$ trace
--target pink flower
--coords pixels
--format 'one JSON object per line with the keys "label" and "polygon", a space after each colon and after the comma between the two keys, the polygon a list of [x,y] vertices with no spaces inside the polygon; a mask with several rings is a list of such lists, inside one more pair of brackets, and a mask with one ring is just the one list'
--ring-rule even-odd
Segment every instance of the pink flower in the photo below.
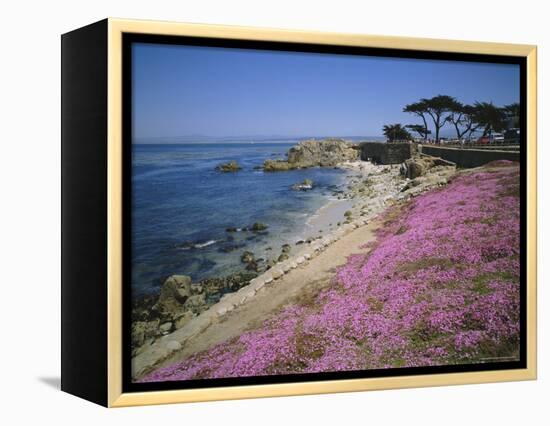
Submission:
{"label": "pink flower", "polygon": [[497,171],[462,174],[445,187],[423,194],[402,207],[401,214],[379,231],[376,243],[368,254],[354,255],[338,270],[332,287],[319,293],[313,305],[288,307],[264,322],[263,326],[148,375],[141,381],[156,381],[351,370],[480,362],[489,357],[517,356],[519,344],[519,200],[517,188],[519,184],[519,168],[512,163],[499,163]]}

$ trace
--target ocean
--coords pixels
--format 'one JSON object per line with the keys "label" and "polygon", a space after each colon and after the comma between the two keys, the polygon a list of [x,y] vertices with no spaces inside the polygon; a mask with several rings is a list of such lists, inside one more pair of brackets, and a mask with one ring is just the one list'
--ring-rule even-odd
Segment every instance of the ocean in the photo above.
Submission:
{"label": "ocean", "polygon": [[[132,295],[137,296],[157,292],[164,279],[171,274],[189,275],[196,282],[205,278],[221,276],[244,270],[239,256],[246,250],[252,251],[257,258],[273,258],[280,254],[282,244],[288,243],[293,245],[299,240],[308,238],[318,231],[306,223],[311,216],[335,197],[335,191],[343,189],[347,171],[331,168],[314,168],[281,172],[265,172],[254,168],[262,165],[265,159],[283,158],[288,149],[299,141],[286,141],[282,143],[246,143],[168,144],[134,144],[132,155]],[[230,227],[241,228],[250,227],[255,221],[269,225],[265,233],[225,232]],[[233,173],[221,173],[215,169],[218,164],[235,159],[242,167],[241,171]],[[293,184],[302,182],[305,178],[313,180],[315,189],[308,191],[297,191],[290,189]]]}

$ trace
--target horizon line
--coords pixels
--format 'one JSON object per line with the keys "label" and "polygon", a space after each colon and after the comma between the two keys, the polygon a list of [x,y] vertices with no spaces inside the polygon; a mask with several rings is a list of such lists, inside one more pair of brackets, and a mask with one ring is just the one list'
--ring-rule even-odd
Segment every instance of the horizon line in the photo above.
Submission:
{"label": "horizon line", "polygon": [[147,136],[133,137],[132,142],[138,142],[150,140],[178,140],[211,141],[220,141],[224,140],[229,141],[235,140],[257,142],[252,139],[257,139],[257,141],[269,141],[305,139],[344,139],[348,138],[352,139],[361,138],[383,138],[383,135],[288,135],[238,135],[220,136],[198,135],[184,135],[180,136]]}

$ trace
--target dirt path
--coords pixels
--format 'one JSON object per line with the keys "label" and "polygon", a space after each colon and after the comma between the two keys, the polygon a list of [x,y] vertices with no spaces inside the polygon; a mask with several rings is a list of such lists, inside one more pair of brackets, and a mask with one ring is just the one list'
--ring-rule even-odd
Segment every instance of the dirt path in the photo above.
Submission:
{"label": "dirt path", "polygon": [[365,226],[356,229],[331,245],[324,251],[305,265],[291,271],[283,277],[266,286],[255,295],[254,299],[225,315],[219,320],[185,343],[184,347],[159,364],[158,367],[166,366],[183,359],[195,353],[206,350],[217,344],[237,336],[250,329],[260,327],[263,321],[275,312],[287,305],[307,300],[315,296],[321,290],[331,285],[337,267],[344,264],[350,254],[366,253],[369,249],[360,248],[375,238],[374,233],[377,224],[373,222]]}

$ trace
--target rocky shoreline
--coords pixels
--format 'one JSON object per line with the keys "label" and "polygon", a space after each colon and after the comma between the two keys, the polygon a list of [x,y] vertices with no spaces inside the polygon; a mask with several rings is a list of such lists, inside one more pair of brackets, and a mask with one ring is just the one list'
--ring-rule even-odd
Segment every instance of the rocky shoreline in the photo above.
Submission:
{"label": "rocky shoreline", "polygon": [[[132,346],[134,376],[141,376],[175,351],[179,350],[185,342],[234,309],[253,300],[255,296],[263,287],[273,285],[282,277],[294,269],[305,267],[309,261],[327,249],[330,245],[344,237],[354,230],[367,224],[390,205],[417,195],[431,188],[445,184],[455,171],[455,166],[422,156],[414,158],[402,165],[376,165],[358,160],[341,162],[335,166],[348,170],[347,187],[338,197],[349,202],[351,206],[324,234],[297,243],[293,246],[285,244],[273,260],[256,259],[253,253],[244,251],[240,258],[248,271],[226,277],[207,279],[195,284],[186,276],[171,276],[164,282],[158,299],[149,297],[133,309]],[[412,169],[420,171],[412,175]]]}
{"label": "rocky shoreline", "polygon": [[268,159],[264,161],[263,170],[271,172],[282,171],[286,171],[296,169],[314,167],[334,167],[344,162],[357,160],[359,156],[358,146],[355,145],[342,139],[331,138],[320,141],[313,139],[300,142],[299,144],[289,149],[286,159]]}
{"label": "rocky shoreline", "polygon": [[[203,329],[194,328],[194,335],[177,333],[167,338],[166,347],[180,347],[152,366],[149,374],[141,357],[134,362],[135,372],[144,371],[144,375],[134,377],[138,382],[150,382],[354,370],[365,368],[393,368],[474,363],[496,358],[519,360],[519,326],[520,310],[518,285],[520,272],[517,250],[520,233],[518,224],[519,200],[519,166],[510,162],[495,162],[476,169],[457,171],[447,185],[386,209],[368,225],[357,227],[296,268],[265,285],[249,299],[231,308],[230,312],[207,312],[210,324]],[[426,184],[426,180],[436,181],[453,170],[433,166],[420,183],[402,191],[400,195]],[[156,356],[161,355],[162,347],[157,347]],[[239,292],[246,298],[247,288]]]}

